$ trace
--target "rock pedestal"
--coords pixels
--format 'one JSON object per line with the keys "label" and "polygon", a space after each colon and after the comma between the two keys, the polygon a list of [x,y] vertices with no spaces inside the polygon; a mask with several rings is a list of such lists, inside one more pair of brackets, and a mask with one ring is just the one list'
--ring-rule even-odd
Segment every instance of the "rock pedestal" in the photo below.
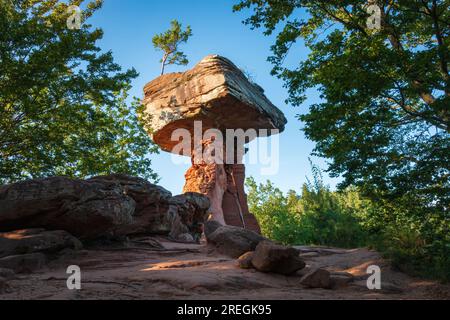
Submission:
{"label": "rock pedestal", "polygon": [[[238,148],[260,136],[266,136],[283,132],[287,121],[282,112],[267,99],[262,88],[248,79],[229,59],[215,55],[211,55],[206,57],[192,69],[182,73],[174,73],[161,76],[147,84],[144,89],[145,97],[144,101],[145,109],[141,116],[145,123],[145,128],[151,136],[154,142],[160,146],[162,150],[192,158],[192,167],[187,171],[184,192],[197,192],[207,195],[211,202],[210,212],[213,220],[225,224],[242,227],[259,232],[259,226],[254,216],[249,212],[246,195],[244,191],[245,168],[241,161],[209,161],[203,157],[203,150],[214,141],[220,141],[226,144],[227,133],[231,130],[239,130],[246,133],[252,131],[243,141],[238,139]],[[222,139],[213,139],[206,133],[212,130],[218,132]],[[195,157],[198,151],[202,151],[202,157]],[[235,155],[235,159],[243,159]],[[221,150],[226,149],[223,144]]]}
{"label": "rock pedestal", "polygon": [[214,164],[194,165],[186,172],[186,183],[183,192],[195,192],[207,195],[211,202],[211,210],[212,218],[224,225],[228,225],[246,228],[255,232],[260,233],[260,227],[255,217],[249,211],[247,203],[247,196],[244,189],[245,175],[245,166],[241,164],[230,165]]}

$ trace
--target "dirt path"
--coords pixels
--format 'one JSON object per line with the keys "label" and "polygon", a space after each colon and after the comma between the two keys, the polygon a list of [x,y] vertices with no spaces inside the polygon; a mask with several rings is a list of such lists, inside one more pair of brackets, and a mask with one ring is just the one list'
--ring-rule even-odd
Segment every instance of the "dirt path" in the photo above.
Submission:
{"label": "dirt path", "polygon": [[[216,254],[204,245],[191,245],[163,242],[167,251],[154,251],[146,249],[108,250],[85,250],[73,256],[68,255],[52,263],[47,269],[35,274],[22,276],[9,282],[10,289],[8,293],[0,295],[0,299],[120,299],[253,299],[379,299],[450,299],[450,286],[413,278],[391,269],[378,253],[364,249],[347,250],[316,247],[298,247],[302,252],[308,267],[322,267],[332,271],[343,271],[351,273],[355,280],[348,286],[333,290],[304,288],[299,284],[300,276],[287,277],[279,275],[259,273],[253,270],[242,270],[237,267],[235,260]],[[369,265],[381,266],[383,291],[368,291],[366,284],[366,270]],[[66,280],[68,276],[65,272],[68,265],[80,265],[82,273],[82,290],[69,291],[66,286]]]}

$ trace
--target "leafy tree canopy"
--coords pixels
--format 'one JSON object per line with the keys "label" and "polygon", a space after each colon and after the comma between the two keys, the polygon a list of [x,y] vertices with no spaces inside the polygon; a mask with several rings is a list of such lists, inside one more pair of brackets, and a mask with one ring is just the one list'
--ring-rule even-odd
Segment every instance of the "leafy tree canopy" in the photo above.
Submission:
{"label": "leafy tree canopy", "polygon": [[155,48],[161,50],[164,54],[161,60],[161,74],[164,74],[165,66],[173,64],[180,65],[187,65],[189,62],[186,56],[183,52],[179,50],[179,46],[183,43],[186,43],[192,35],[192,31],[190,26],[187,26],[185,31],[182,30],[182,26],[176,19],[171,22],[171,28],[165,32],[154,36],[152,40],[153,44]]}
{"label": "leafy tree canopy", "polygon": [[292,190],[285,194],[268,181],[264,184],[257,184],[253,178],[248,178],[246,182],[250,210],[257,218],[263,234],[270,239],[288,245],[322,245],[352,248],[367,245],[369,236],[364,225],[365,213],[374,209],[367,200],[362,200],[356,190],[347,190],[343,193],[333,192],[322,184],[304,184],[300,193]]}
{"label": "leafy tree canopy", "polygon": [[332,191],[323,183],[321,173],[317,167],[313,166],[313,181],[305,184],[299,192],[292,190],[285,194],[269,181],[263,184],[257,184],[253,178],[248,178],[246,182],[250,212],[255,214],[261,227],[263,234],[270,239],[289,245],[321,245],[353,248],[363,246],[367,246],[378,249],[397,268],[413,275],[419,275],[446,281],[450,281],[450,254],[444,243],[449,243],[449,236],[445,229],[443,221],[435,221],[434,232],[423,232],[423,221],[411,219],[402,208],[383,206],[377,201],[371,201],[361,195],[357,188],[352,187],[338,192]]}
{"label": "leafy tree canopy", "polygon": [[[312,105],[298,118],[304,122],[306,136],[316,142],[315,154],[330,159],[329,171],[332,176],[343,176],[341,191],[352,185],[364,196],[371,195],[373,207],[359,220],[369,233],[380,237],[377,247],[400,266],[448,279],[450,275],[448,260],[450,253],[450,143],[449,124],[450,109],[449,54],[450,13],[448,0],[388,0],[368,1],[346,0],[243,0],[233,8],[238,11],[251,8],[253,13],[245,22],[253,28],[264,28],[266,36],[277,32],[276,41],[272,48],[273,55],[269,59],[273,65],[272,73],[284,80],[289,95],[287,102],[297,106],[304,104],[306,89],[314,88],[320,92],[321,101]],[[309,57],[292,66],[286,63],[290,50],[300,41],[309,49]],[[369,27],[373,12],[368,10],[367,4],[379,6],[381,25],[377,30]],[[334,219],[326,214],[327,210],[318,210],[326,221]],[[320,226],[317,230],[318,234],[327,227]],[[306,224],[302,223],[296,226],[303,230]]]}
{"label": "leafy tree canopy", "polygon": [[[366,24],[370,16],[367,12],[366,1],[346,0],[244,0],[233,7],[237,11],[250,8],[254,13],[244,22],[254,28],[264,28],[266,36],[277,32],[276,42],[272,47],[273,54],[269,59],[273,64],[273,74],[283,79],[289,94],[288,102],[294,105],[301,105],[305,100],[305,91],[310,88],[317,88],[321,95],[321,102],[311,105],[308,112],[298,117],[305,122],[305,135],[317,143],[315,154],[331,159],[329,170],[333,176],[341,175],[346,179],[341,186],[357,185],[373,197],[389,201],[402,198],[408,206],[418,206],[428,211],[439,212],[440,218],[448,221],[450,189],[449,181],[450,145],[449,125],[450,121],[449,39],[450,27],[449,0],[380,0],[376,2],[381,12],[381,30],[370,30]],[[293,67],[286,65],[285,60],[291,48],[301,40],[310,51],[308,57]]]}
{"label": "leafy tree canopy", "polygon": [[69,29],[67,22],[72,13],[67,9],[71,5],[83,5],[85,0],[60,1],[52,0],[0,0],[0,130],[0,184],[27,178],[35,178],[53,175],[62,175],[81,177],[117,172],[140,175],[154,180],[156,176],[151,170],[148,154],[157,150],[139,124],[136,112],[143,107],[135,100],[130,107],[126,102],[130,81],[138,75],[134,69],[123,72],[113,60],[111,52],[102,53],[96,43],[103,35],[102,30],[93,28],[85,22],[103,4],[99,0],[84,4],[81,29]]}

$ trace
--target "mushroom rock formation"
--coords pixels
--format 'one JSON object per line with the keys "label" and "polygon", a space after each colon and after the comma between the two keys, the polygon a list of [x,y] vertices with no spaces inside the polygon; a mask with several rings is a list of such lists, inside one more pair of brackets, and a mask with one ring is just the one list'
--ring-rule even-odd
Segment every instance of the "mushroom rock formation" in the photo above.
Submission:
{"label": "mushroom rock formation", "polygon": [[[216,55],[210,55],[205,58],[192,69],[183,73],[174,73],[163,75],[148,83],[144,88],[145,97],[144,101],[145,109],[142,116],[146,123],[145,127],[155,143],[165,151],[192,157],[192,167],[187,171],[184,192],[197,192],[207,195],[211,202],[211,218],[223,224],[237,226],[260,232],[258,224],[254,216],[249,213],[246,194],[244,190],[245,168],[242,163],[244,144],[261,135],[265,136],[283,131],[287,122],[283,113],[268,100],[260,86],[249,81],[242,71],[226,58]],[[227,129],[242,129],[244,133],[253,128],[256,135],[246,136],[244,140],[233,137],[233,150],[226,150],[227,143]],[[182,141],[184,136],[177,133],[180,128],[189,133],[189,141]],[[212,129],[221,134],[222,139],[218,139],[219,135],[207,134]],[[222,154],[217,154],[217,145],[221,145]],[[205,152],[213,145],[212,152]],[[228,153],[234,161],[230,163]]]}

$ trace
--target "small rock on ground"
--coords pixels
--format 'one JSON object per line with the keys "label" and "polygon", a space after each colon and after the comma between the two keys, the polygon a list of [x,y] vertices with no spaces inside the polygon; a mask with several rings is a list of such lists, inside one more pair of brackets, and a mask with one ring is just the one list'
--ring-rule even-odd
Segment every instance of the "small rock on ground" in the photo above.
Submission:
{"label": "small rock on ground", "polygon": [[238,258],[238,264],[240,268],[245,269],[249,269],[253,268],[252,260],[254,255],[254,252],[247,252]]}
{"label": "small rock on ground", "polygon": [[299,256],[299,251],[294,248],[275,244],[269,241],[262,241],[257,246],[252,259],[252,264],[258,271],[267,272],[271,272],[286,275],[290,275],[305,267],[305,263]]}

